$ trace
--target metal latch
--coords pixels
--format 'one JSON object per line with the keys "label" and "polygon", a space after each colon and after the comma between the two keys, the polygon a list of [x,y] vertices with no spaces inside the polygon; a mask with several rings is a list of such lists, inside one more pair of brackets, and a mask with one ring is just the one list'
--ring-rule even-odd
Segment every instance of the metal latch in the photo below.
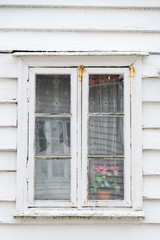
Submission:
{"label": "metal latch", "polygon": [[78,75],[79,81],[82,81],[83,79],[83,75],[85,71],[86,73],[86,70],[83,65],[80,65],[78,69]]}
{"label": "metal latch", "polygon": [[133,66],[129,66],[129,77],[134,78],[136,74],[135,67]]}

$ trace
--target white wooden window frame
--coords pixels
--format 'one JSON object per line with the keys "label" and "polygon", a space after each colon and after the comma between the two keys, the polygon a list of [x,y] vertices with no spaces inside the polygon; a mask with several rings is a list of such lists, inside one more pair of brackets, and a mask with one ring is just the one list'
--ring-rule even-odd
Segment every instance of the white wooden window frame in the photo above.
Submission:
{"label": "white wooden window frame", "polygon": [[[142,144],[141,139],[142,135],[141,116],[141,57],[136,57],[137,54],[130,56],[103,56],[85,56],[87,57],[79,56],[29,56],[21,53],[19,57],[19,75],[18,84],[19,88],[18,105],[18,135],[17,164],[17,186],[16,209],[15,216],[79,216],[109,216],[143,217],[144,215],[142,211]],[[79,188],[77,195],[78,203],[73,195],[72,201],[62,205],[62,210],[57,207],[50,202],[48,206],[48,210],[44,209],[45,203],[37,203],[36,209],[33,203],[33,191],[28,195],[29,180],[33,177],[28,175],[28,149],[29,136],[28,131],[28,117],[29,105],[28,103],[34,94],[33,91],[34,88],[29,89],[29,72],[32,68],[33,74],[38,70],[43,72],[45,67],[52,72],[54,68],[64,68],[68,71],[72,71],[67,67],[75,67],[74,71],[81,64],[88,67],[86,67],[88,71],[94,71],[94,67],[100,67],[106,73],[119,72],[123,72],[128,79],[127,74],[130,75],[124,68],[131,66],[136,69],[136,75],[130,76],[130,86],[126,85],[126,90],[130,88],[129,94],[126,94],[126,98],[130,97],[131,102],[130,103],[131,109],[130,114],[131,118],[130,120],[131,124],[130,129],[131,134],[127,134],[126,140],[130,136],[130,183],[130,187],[126,185],[125,201],[121,202],[107,201],[107,204],[101,202],[98,208],[93,209],[95,202],[89,204],[86,198],[86,188]],[[80,155],[78,155],[78,161],[77,166],[79,170],[78,175],[78,185],[81,184],[80,176],[82,172],[80,159]],[[79,137],[77,140],[77,148],[81,148]],[[80,88],[78,85],[78,99],[80,96]],[[84,108],[84,114],[88,114],[85,106]],[[86,132],[86,127],[84,123],[83,132]],[[86,175],[85,169],[83,172],[84,179]],[[80,126],[80,118],[78,118],[78,126]],[[129,157],[129,150],[126,154],[127,158]],[[125,128],[127,131],[129,120]],[[87,73],[83,80],[87,79]],[[82,168],[86,168],[83,162]],[[129,179],[129,178],[126,174],[125,179]],[[72,209],[66,212],[67,208]],[[82,94],[86,94],[84,89]],[[129,105],[124,108],[129,109]],[[33,120],[31,117],[30,119],[31,123]],[[124,184],[128,184],[126,180]],[[69,208],[77,206],[77,208]]]}

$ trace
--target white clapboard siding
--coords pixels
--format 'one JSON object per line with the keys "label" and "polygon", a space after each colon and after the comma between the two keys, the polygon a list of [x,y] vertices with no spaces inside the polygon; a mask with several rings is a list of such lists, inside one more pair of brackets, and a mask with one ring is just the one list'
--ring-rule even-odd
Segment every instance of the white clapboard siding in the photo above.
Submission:
{"label": "white clapboard siding", "polygon": [[151,55],[147,57],[144,57],[143,59],[143,77],[160,77],[160,55]]}
{"label": "white clapboard siding", "polygon": [[24,7],[28,6],[33,7],[37,6],[46,7],[46,6],[51,7],[97,7],[108,7],[123,8],[121,7],[128,8],[156,8],[160,7],[160,2],[157,0],[148,1],[144,0],[138,1],[140,0],[129,1],[131,0],[120,0],[122,1],[116,0],[91,0],[93,1],[87,0],[89,1],[83,0],[60,0],[62,1],[56,0],[26,0],[28,1],[22,0],[1,0],[0,2],[0,6],[19,6]]}
{"label": "white clapboard siding", "polygon": [[157,174],[159,172],[160,174],[160,151],[156,151],[152,150],[153,151],[143,151],[143,174]]}
{"label": "white clapboard siding", "polygon": [[143,129],[143,149],[154,149],[152,150],[160,149],[160,129]]}
{"label": "white clapboard siding", "polygon": [[17,124],[17,105],[15,104],[0,104],[0,127],[5,126],[14,126],[14,128]]}
{"label": "white clapboard siding", "polygon": [[145,102],[144,104],[143,102],[142,113],[142,117],[143,121],[142,119],[143,128],[160,128],[160,102],[157,103],[153,102],[155,103],[149,102]]}
{"label": "white clapboard siding", "polygon": [[13,216],[14,210],[15,212],[15,207],[16,203],[13,201],[14,202],[0,202],[0,223],[5,223],[12,222],[14,221]]}
{"label": "white clapboard siding", "polygon": [[16,136],[17,130],[16,128],[12,128],[8,127],[6,128],[0,128],[0,151],[9,151],[16,150]]}
{"label": "white clapboard siding", "polygon": [[143,195],[144,199],[160,199],[160,175],[158,176],[144,176],[143,179]]}
{"label": "white clapboard siding", "polygon": [[16,185],[16,173],[14,172],[0,172],[0,201],[15,201]]}
{"label": "white clapboard siding", "polygon": [[160,223],[160,200],[145,200],[143,203],[145,214],[145,222],[152,223]]}
{"label": "white clapboard siding", "polygon": [[16,152],[0,152],[0,171],[15,171],[16,169],[16,159],[17,155]]}
{"label": "white clapboard siding", "polygon": [[10,51],[16,50],[27,51],[62,51],[124,51],[139,51],[160,52],[160,34],[148,33],[127,33],[115,32],[117,33],[109,32],[103,33],[91,32],[87,33],[81,32],[49,32],[45,32],[19,31],[15,31],[13,32],[9,31],[0,32],[0,40],[1,38],[0,46],[0,50],[4,52],[7,48]]}
{"label": "white clapboard siding", "polygon": [[[142,88],[142,92],[143,96],[142,97],[143,101],[154,101],[152,102],[159,101],[160,103],[160,91],[159,93],[160,86],[160,78],[144,78],[143,81]],[[160,61],[160,55],[159,57],[159,63]],[[155,74],[156,76],[156,73]]]}
{"label": "white clapboard siding", "polygon": [[9,78],[11,79],[5,78],[7,79],[3,78],[0,78],[0,102],[10,101],[12,102],[13,100],[13,102],[17,101],[17,95],[18,83],[17,79],[13,78],[14,79]]}
{"label": "white clapboard siding", "polygon": [[[160,31],[160,10],[147,10],[133,9],[135,10],[127,9],[117,9],[119,10],[111,9],[106,9],[102,8],[98,10],[96,9],[88,9],[86,12],[86,9],[74,8],[41,8],[37,10],[36,8],[0,8],[0,30],[34,30],[47,31],[61,30],[65,31],[69,30],[74,31],[72,30],[86,31],[84,30],[95,31],[151,31],[149,32]],[[148,19],[152,19],[152,21],[148,21]]]}
{"label": "white clapboard siding", "polygon": [[48,240],[52,240],[54,235],[54,239],[67,239],[65,240],[73,239],[74,237],[78,240],[87,240],[89,235],[90,239],[96,240],[100,235],[106,236],[111,240],[119,239],[120,240],[151,240],[151,239],[158,240],[159,235],[160,231],[160,228],[158,224],[153,225],[145,224],[147,225],[139,224],[114,224],[113,221],[108,224],[96,224],[98,223],[90,224],[86,224],[85,219],[84,219],[82,224],[68,224],[69,221],[67,219],[66,224],[54,224],[54,219],[51,224],[46,225],[42,224],[31,224],[25,225],[27,224],[20,225],[14,226],[16,225],[7,225],[1,227],[1,236],[3,236],[2,240],[9,240],[14,239],[18,240],[27,239],[35,239],[42,240],[46,239]]}
{"label": "white clapboard siding", "polygon": [[[18,75],[18,67],[17,62],[18,62],[17,58],[15,58],[10,54],[0,54],[0,78],[16,78]],[[8,50],[9,44],[7,48],[7,45],[6,48],[3,50],[7,52]],[[10,42],[12,42],[13,41],[12,36],[10,39]],[[0,38],[1,39],[0,44],[0,46],[2,41],[4,41]],[[1,46],[0,48],[1,50]],[[12,39],[12,41],[11,40]]]}

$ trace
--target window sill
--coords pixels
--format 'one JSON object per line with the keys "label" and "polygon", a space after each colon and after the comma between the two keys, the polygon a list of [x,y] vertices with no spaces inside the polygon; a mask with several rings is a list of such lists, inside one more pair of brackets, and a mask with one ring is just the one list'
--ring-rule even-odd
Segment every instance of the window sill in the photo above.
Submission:
{"label": "window sill", "polygon": [[24,217],[32,217],[36,218],[40,217],[55,218],[69,218],[67,217],[74,218],[84,218],[89,219],[94,218],[107,219],[135,219],[140,220],[144,219],[144,212],[142,211],[135,211],[131,209],[84,209],[80,210],[76,209],[41,209],[33,208],[35,209],[31,209],[24,211],[16,211],[13,216],[17,218]]}

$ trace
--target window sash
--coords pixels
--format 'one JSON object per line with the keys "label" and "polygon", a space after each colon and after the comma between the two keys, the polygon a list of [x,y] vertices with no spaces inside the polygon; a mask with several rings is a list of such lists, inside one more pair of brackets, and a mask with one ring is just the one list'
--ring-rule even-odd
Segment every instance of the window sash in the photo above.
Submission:
{"label": "window sash", "polygon": [[[77,185],[77,178],[76,176],[77,162],[76,163],[77,141],[74,140],[78,137],[76,136],[77,122],[77,108],[75,99],[77,94],[77,81],[74,80],[77,79],[77,69],[71,68],[30,68],[29,71],[29,97],[28,95],[29,101],[29,143],[28,170],[27,174],[28,182],[28,207],[46,207],[44,206],[51,207],[77,207],[77,197],[76,199],[77,191],[76,187]],[[71,188],[70,192],[71,200],[34,200],[34,183],[35,185],[34,179],[35,159],[37,159],[37,156],[35,156],[35,148],[34,144],[35,140],[35,117],[39,115],[35,113],[35,100],[36,74],[60,74],[58,75],[68,74],[70,75],[71,85],[71,111],[69,115],[71,123],[71,132],[70,130],[71,138],[71,156],[62,157],[62,159],[70,159],[71,167],[70,172],[71,170]],[[67,114],[60,114],[66,118]],[[56,159],[56,156],[53,156],[52,159]],[[59,159],[62,156],[58,156]],[[45,116],[45,114],[41,114]],[[43,159],[47,159],[47,157]]]}
{"label": "window sash", "polygon": [[[130,176],[131,178],[130,163],[131,159],[130,158],[130,79],[128,76],[128,69],[122,68],[86,68],[86,70],[83,81],[82,98],[82,117],[83,115],[82,124],[82,166],[81,170],[82,180],[82,186],[80,190],[82,195],[81,204],[84,207],[91,207],[120,206],[124,206],[129,207],[131,206],[130,187]],[[87,171],[88,157],[87,155],[88,151],[88,115],[100,115],[107,116],[110,114],[89,114],[89,105],[88,107],[89,99],[89,74],[124,74],[124,200],[99,200],[101,201],[95,200],[87,200],[88,191],[87,193],[88,183],[88,175]],[[113,157],[108,157],[109,160]],[[97,157],[101,158],[100,156]]]}

